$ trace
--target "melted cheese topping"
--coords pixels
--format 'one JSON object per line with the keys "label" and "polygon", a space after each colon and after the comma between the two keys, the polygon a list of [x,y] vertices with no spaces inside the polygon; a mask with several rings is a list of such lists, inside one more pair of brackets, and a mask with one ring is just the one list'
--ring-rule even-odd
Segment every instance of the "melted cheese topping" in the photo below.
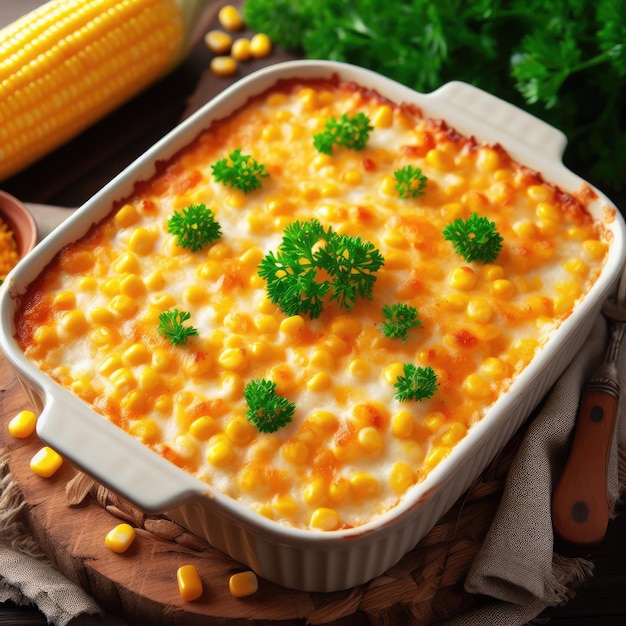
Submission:
{"label": "melted cheese topping", "polygon": [[[361,525],[397,504],[409,489],[442,461],[526,366],[599,275],[608,248],[602,230],[585,209],[585,199],[566,194],[516,162],[499,145],[481,145],[437,121],[424,118],[415,107],[395,104],[354,85],[290,81],[276,86],[224,120],[218,121],[120,204],[83,239],[63,249],[26,294],[17,316],[18,340],[28,358],[110,420],[176,464],[258,512],[286,525],[325,530]],[[285,315],[269,300],[256,268],[265,254],[277,247],[287,224],[314,218],[337,231],[374,243],[386,260],[376,279],[372,300],[359,300],[350,312],[329,304],[318,319]],[[476,212],[493,220],[505,242],[495,263],[465,263],[441,233],[448,223]],[[297,405],[292,422],[274,434],[261,434],[247,421],[243,387],[259,377],[276,381],[277,391]],[[200,202],[214,210],[223,237],[197,253],[181,248],[166,227],[174,211]],[[324,130],[327,119],[364,111],[374,128],[363,151],[335,147],[332,155],[321,154],[313,147],[313,135]],[[261,188],[247,195],[214,181],[210,166],[238,148],[265,166],[269,174]],[[406,363],[434,369],[440,386],[430,400],[399,402],[394,387]],[[422,324],[412,329],[406,342],[382,336],[382,306],[401,302],[417,307]],[[172,345],[157,332],[159,313],[172,308],[190,312],[190,322],[200,333],[183,346]],[[395,187],[394,171],[408,164],[421,168],[428,179],[425,195],[402,200]]]}

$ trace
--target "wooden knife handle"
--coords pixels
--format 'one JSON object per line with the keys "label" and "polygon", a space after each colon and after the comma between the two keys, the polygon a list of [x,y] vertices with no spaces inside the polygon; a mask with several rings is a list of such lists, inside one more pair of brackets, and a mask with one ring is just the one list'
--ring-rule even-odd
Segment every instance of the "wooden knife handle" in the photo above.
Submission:
{"label": "wooden knife handle", "polygon": [[570,452],[562,474],[553,493],[552,514],[555,537],[561,551],[565,554],[575,556],[588,554],[602,541],[606,533],[610,513],[607,490],[608,464],[618,405],[618,394],[616,386],[610,381],[600,379],[590,382],[583,391],[576,420]]}

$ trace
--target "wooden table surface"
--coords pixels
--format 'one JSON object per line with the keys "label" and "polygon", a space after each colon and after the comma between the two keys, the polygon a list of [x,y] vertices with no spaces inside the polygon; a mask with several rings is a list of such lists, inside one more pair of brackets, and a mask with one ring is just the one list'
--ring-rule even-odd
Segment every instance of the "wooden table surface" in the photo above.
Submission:
{"label": "wooden table surface", "polygon": [[[0,187],[27,202],[69,207],[79,206],[146,149],[177,124],[200,99],[206,100],[233,80],[212,78],[207,73],[209,53],[200,41],[185,61],[173,72],[75,139],[10,180],[0,183]],[[626,626],[626,510],[610,522],[606,539],[592,557],[596,573],[585,589],[568,605],[546,611],[537,622],[569,626],[583,626],[601,624],[605,626]],[[37,610],[0,605],[0,625],[43,625],[47,622]],[[0,27],[42,2],[38,0],[0,0]],[[626,209],[619,194],[604,190]]]}

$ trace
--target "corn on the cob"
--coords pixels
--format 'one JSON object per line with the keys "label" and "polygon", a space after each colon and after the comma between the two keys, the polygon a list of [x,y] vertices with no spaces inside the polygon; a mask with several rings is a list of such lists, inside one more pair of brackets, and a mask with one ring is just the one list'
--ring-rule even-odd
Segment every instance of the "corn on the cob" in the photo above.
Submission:
{"label": "corn on the cob", "polygon": [[51,0],[0,31],[0,180],[7,178],[72,138],[173,68],[187,50],[187,30],[193,26],[193,18],[208,0]]}

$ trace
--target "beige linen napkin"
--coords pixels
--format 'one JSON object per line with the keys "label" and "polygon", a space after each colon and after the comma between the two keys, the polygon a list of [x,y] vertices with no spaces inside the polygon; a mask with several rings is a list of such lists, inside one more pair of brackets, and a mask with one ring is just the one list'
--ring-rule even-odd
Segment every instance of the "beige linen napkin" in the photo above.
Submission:
{"label": "beige linen napkin", "polygon": [[[465,591],[486,596],[493,600],[485,605],[447,622],[447,626],[523,625],[546,609],[570,600],[576,587],[592,574],[593,563],[580,558],[566,558],[554,552],[551,518],[551,493],[564,464],[582,387],[597,367],[604,353],[607,336],[607,324],[603,317],[599,316],[585,344],[551,391],[529,427],[510,467],[501,503],[481,549],[471,567],[465,582]],[[622,414],[618,422],[609,463],[609,499],[613,505],[626,485],[626,420]],[[622,351],[619,364],[620,388],[626,391],[626,351]],[[622,400],[620,407],[623,414],[626,407]]]}

